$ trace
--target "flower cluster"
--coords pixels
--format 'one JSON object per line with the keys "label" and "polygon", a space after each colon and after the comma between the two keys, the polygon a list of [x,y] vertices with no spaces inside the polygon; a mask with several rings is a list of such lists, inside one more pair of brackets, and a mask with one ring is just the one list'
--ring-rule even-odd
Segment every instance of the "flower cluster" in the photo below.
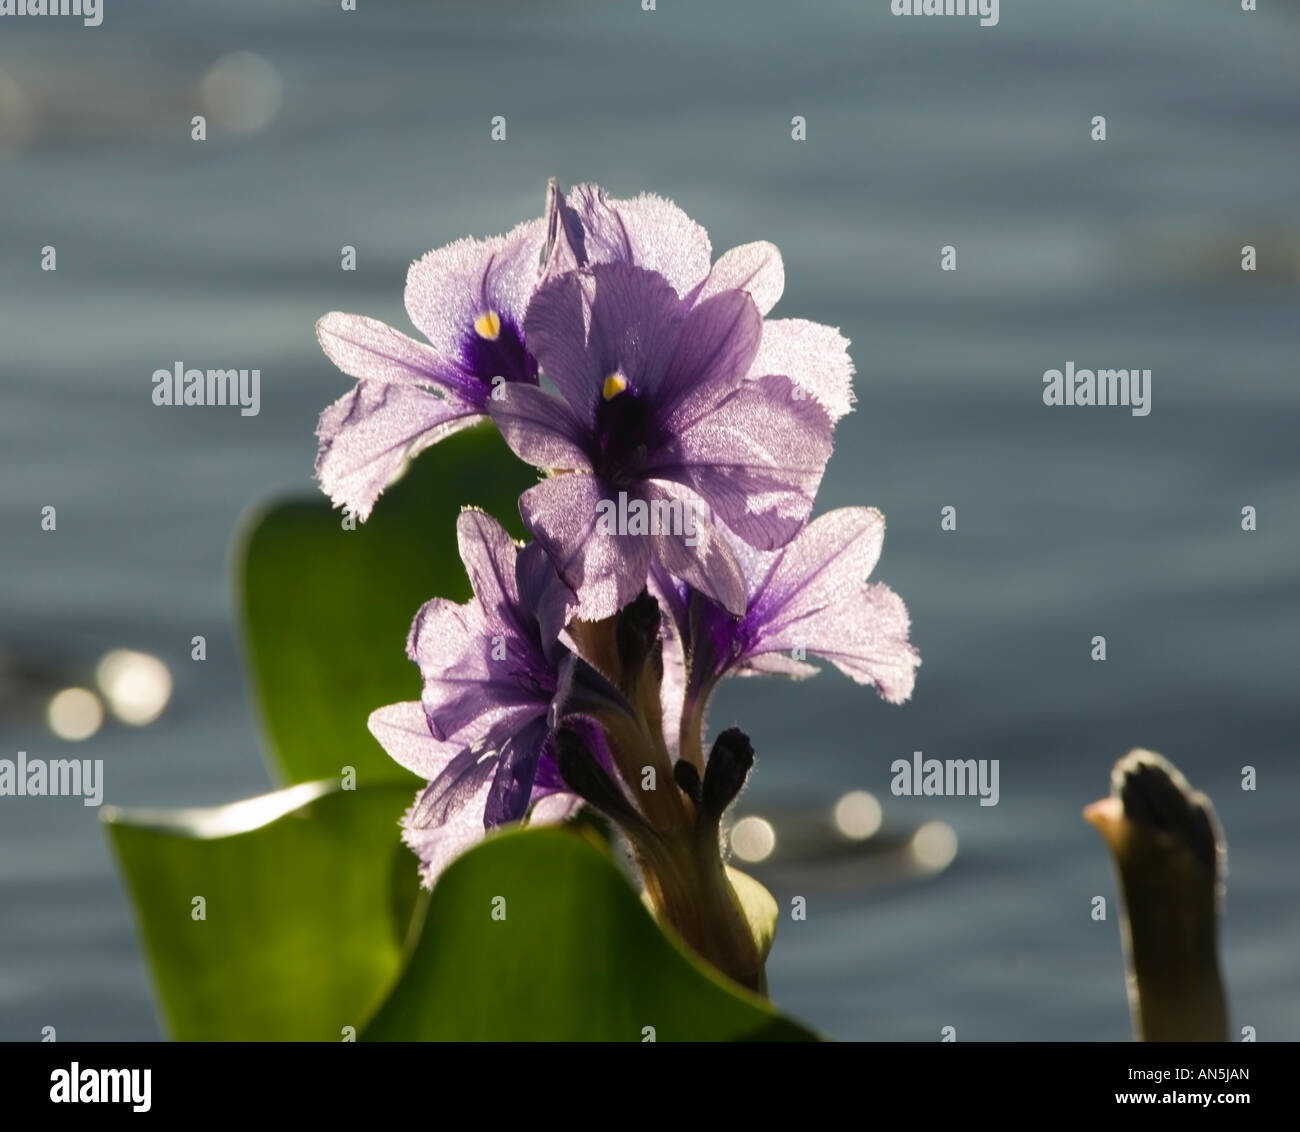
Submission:
{"label": "flower cluster", "polygon": [[331,312],[317,325],[322,348],[357,385],[321,415],[317,476],[332,500],[364,519],[405,460],[459,428],[489,418],[518,457],[539,469],[539,482],[520,497],[519,512],[532,541],[522,548],[486,513],[464,510],[456,533],[474,597],[464,605],[434,598],[415,617],[407,647],[423,678],[422,699],[376,710],[370,728],[393,758],[428,781],[402,823],[427,883],[485,831],[513,821],[563,821],[584,801],[615,821],[632,847],[656,911],[717,966],[754,986],[758,978],[720,857],[718,821],[745,781],[754,753],[743,731],[725,729],[704,756],[707,706],[717,684],[730,674],[812,675],[808,655],[821,656],[892,703],[909,698],[917,665],[904,604],[886,585],[865,581],[880,553],[885,521],[875,509],[845,508],[809,520],[839,419],[853,407],[848,343],[835,329],[802,320],[767,318],[785,286],[781,254],[767,242],[743,245],[713,261],[707,234],[672,203],[651,195],[619,201],[586,184],[563,194],[551,185],[544,216],[493,240],[460,240],[417,261],[409,271],[405,306],[424,343],[370,318]]}

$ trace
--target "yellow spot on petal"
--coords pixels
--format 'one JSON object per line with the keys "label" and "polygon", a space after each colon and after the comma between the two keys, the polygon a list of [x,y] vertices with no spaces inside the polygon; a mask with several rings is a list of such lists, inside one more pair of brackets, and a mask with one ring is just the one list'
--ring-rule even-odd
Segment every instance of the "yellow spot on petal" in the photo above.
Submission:
{"label": "yellow spot on petal", "polygon": [[606,377],[603,387],[603,398],[608,401],[612,399],[626,389],[628,384],[627,380],[622,374],[615,372]]}
{"label": "yellow spot on petal", "polygon": [[495,311],[489,310],[477,318],[474,323],[474,329],[480,337],[489,340],[496,340],[499,336],[501,324],[499,315]]}

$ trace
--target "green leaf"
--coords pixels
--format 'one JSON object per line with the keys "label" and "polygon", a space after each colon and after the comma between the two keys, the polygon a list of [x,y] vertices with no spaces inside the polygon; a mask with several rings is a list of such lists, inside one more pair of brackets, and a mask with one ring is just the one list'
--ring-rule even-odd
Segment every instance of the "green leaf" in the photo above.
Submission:
{"label": "green leaf", "polygon": [[[419,891],[415,858],[399,839],[397,820],[414,798],[409,786],[392,784],[349,792],[327,782],[305,784],[228,806],[205,809],[131,812],[105,808],[104,819],[129,887],[165,1017],[173,1037],[182,1040],[341,1040],[346,1025],[360,1030],[397,978]],[[202,897],[203,918],[197,918],[196,897]]]}
{"label": "green leaf", "polygon": [[655,1040],[815,1040],[815,1036],[774,1011],[766,1001],[729,982],[690,955],[658,928],[608,853],[568,829],[517,830],[493,837],[452,864],[439,880],[429,903],[420,936],[400,981],[363,1035],[368,1040],[647,1040],[646,1027],[653,1027]]}
{"label": "green leaf", "polygon": [[326,497],[275,502],[252,515],[236,547],[235,562],[247,665],[277,776],[292,783],[339,776],[344,766],[355,766],[360,784],[383,780],[415,783],[415,779],[391,760],[369,733],[365,722],[375,707],[420,697],[420,675],[405,653],[406,636],[419,606],[435,595],[463,602],[471,592],[457,553],[455,523],[462,506],[481,506],[520,536],[517,497],[535,481],[536,472],[515,458],[493,428],[482,427],[455,434],[417,457],[401,480],[387,489],[367,522],[345,531],[342,511],[332,510]]}

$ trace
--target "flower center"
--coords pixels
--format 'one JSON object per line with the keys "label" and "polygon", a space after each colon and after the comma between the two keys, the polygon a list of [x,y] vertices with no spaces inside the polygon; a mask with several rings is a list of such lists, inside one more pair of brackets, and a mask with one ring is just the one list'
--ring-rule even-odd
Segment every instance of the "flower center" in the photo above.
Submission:
{"label": "flower center", "polygon": [[465,368],[489,391],[497,378],[510,382],[524,382],[537,385],[537,362],[526,349],[518,328],[510,318],[493,309],[487,309],[474,318],[472,333],[467,336],[462,348],[462,358]]}
{"label": "flower center", "polygon": [[621,487],[629,486],[638,479],[649,452],[655,449],[657,428],[651,408],[622,373],[616,371],[607,376],[602,386],[602,400],[597,404],[594,440],[593,469],[610,482]]}

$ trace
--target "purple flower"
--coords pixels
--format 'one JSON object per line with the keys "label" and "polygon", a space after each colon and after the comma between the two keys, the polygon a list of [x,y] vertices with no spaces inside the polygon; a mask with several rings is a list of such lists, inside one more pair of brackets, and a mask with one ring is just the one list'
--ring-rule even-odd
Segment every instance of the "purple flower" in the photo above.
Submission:
{"label": "purple flower", "polygon": [[632,263],[659,272],[690,307],[727,290],[742,290],[750,294],[764,320],[760,344],[749,370],[750,377],[783,374],[817,401],[835,421],[851,411],[853,366],[848,354],[848,341],[834,328],[806,320],[765,318],[784,293],[784,266],[779,250],[769,242],[755,242],[730,249],[710,267],[711,247],[706,231],[671,202],[648,193],[629,200],[609,199],[600,187],[583,183],[562,196],[552,184],[547,199],[548,254],[545,276],[549,279],[578,268],[613,262]]}
{"label": "purple flower", "polygon": [[[827,412],[779,373],[747,379],[762,333],[762,319],[749,293],[726,289],[693,305],[684,302],[662,274],[627,263],[613,261],[558,276],[537,290],[527,313],[524,336],[559,398],[539,387],[513,383],[489,403],[489,413],[516,454],[540,468],[558,472],[523,494],[519,507],[525,523],[579,599],[579,616],[590,621],[610,616],[641,592],[651,560],[737,614],[744,610],[744,578],[734,553],[710,519],[714,512],[744,541],[763,550],[779,547],[794,537],[808,516],[831,449],[832,423]],[[610,526],[611,509],[642,517],[641,526]]]}
{"label": "purple flower", "polygon": [[665,649],[665,719],[681,721],[681,754],[697,762],[703,716],[714,687],[726,675],[783,674],[802,679],[819,671],[803,659],[810,654],[824,658],[858,683],[874,686],[885,701],[898,704],[910,698],[920,657],[909,641],[909,617],[902,599],[884,584],[865,581],[877,562],[883,545],[884,517],[874,508],[842,508],[818,517],[787,545],[776,552],[756,552],[736,539],[733,543],[748,582],[745,612],[737,617],[707,597],[658,569],[652,573],[656,591],[668,612],[674,631],[673,647]]}
{"label": "purple flower", "polygon": [[532,821],[561,819],[577,805],[556,770],[548,713],[567,651],[558,638],[571,594],[559,580],[544,553],[535,544],[520,550],[496,521],[481,511],[465,510],[457,522],[460,551],[475,597],[463,606],[437,597],[418,612],[408,640],[408,654],[419,666],[425,684],[421,701],[390,705],[371,714],[369,728],[393,759],[430,782],[403,820],[404,838],[420,857],[424,879],[430,884],[448,861],[490,829],[532,813]]}
{"label": "purple flower", "polygon": [[524,313],[538,281],[545,231],[543,220],[518,225],[509,235],[486,240],[463,239],[423,256],[409,271],[405,295],[408,316],[429,341],[423,344],[375,319],[335,312],[325,315],[316,328],[324,352],[344,373],[359,379],[354,389],[323,411],[318,428],[317,478],[336,506],[348,506],[364,521],[379,495],[407,459],[451,433],[481,420],[494,388],[504,383],[537,384],[537,366],[523,340]]}

